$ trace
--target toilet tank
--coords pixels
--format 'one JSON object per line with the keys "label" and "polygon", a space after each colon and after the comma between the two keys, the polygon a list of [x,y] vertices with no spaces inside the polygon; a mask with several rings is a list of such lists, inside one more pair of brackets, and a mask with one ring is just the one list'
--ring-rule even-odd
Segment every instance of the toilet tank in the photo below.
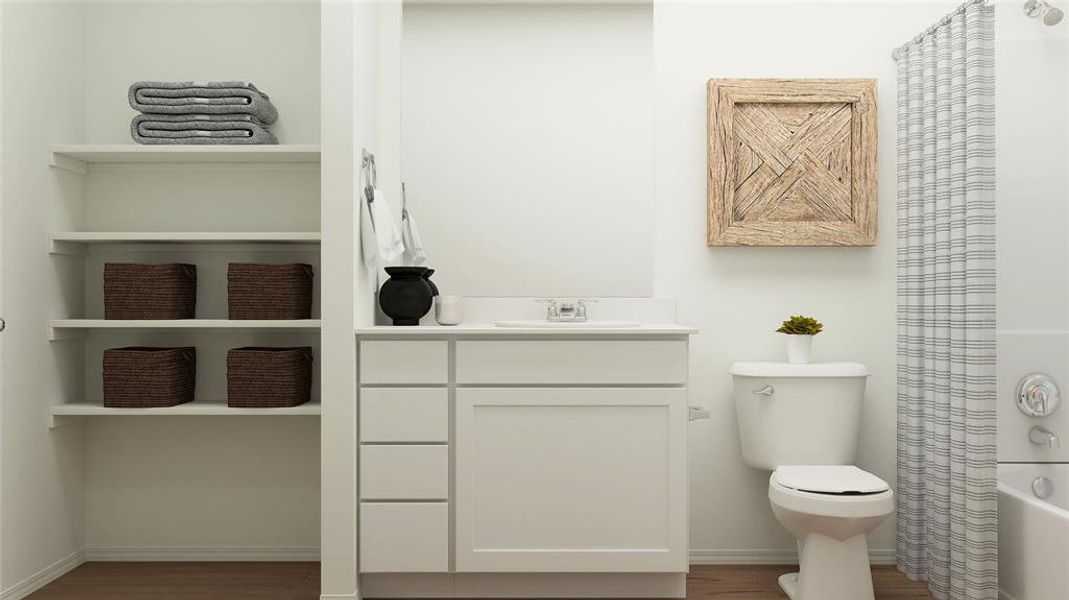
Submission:
{"label": "toilet tank", "polygon": [[868,369],[859,363],[821,363],[803,364],[740,362],[732,365],[733,390],[742,454],[745,463],[758,469],[773,470],[780,465],[848,465],[854,462],[859,434],[860,420]]}

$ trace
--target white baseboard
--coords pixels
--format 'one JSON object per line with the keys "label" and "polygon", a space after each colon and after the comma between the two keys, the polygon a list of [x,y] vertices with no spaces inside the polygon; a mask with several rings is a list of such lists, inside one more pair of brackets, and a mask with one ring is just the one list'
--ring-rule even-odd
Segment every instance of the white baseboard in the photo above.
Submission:
{"label": "white baseboard", "polygon": [[320,596],[320,600],[359,600],[359,592],[354,592],[351,594],[326,594]]}
{"label": "white baseboard", "polygon": [[[733,550],[711,549],[691,549],[689,557],[691,565],[755,565],[798,564],[797,551],[789,549],[745,549]],[[895,564],[895,549],[870,549],[870,563],[876,565],[890,565]]]}
{"label": "white baseboard", "polygon": [[0,600],[20,600],[62,576],[85,562],[85,555],[83,550],[78,550],[50,565],[11,587],[0,592]]}
{"label": "white baseboard", "polygon": [[372,598],[409,599],[441,598],[472,599],[504,598],[540,600],[585,598],[589,599],[612,598],[651,599],[686,598],[686,573],[642,573],[624,572],[602,573],[395,573],[363,574],[360,586],[363,595]]}
{"label": "white baseboard", "polygon": [[125,546],[123,547],[90,547],[85,550],[85,561],[111,561],[134,562],[138,561],[157,562],[189,562],[257,561],[270,562],[304,562],[320,560],[320,547],[143,547]]}

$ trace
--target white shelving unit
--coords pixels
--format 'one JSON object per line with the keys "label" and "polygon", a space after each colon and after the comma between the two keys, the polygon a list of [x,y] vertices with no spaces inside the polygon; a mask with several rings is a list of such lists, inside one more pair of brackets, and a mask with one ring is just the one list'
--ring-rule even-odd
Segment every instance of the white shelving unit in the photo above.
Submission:
{"label": "white shelving unit", "polygon": [[[93,181],[94,165],[110,165],[120,169],[100,176],[127,178],[126,166],[149,165],[148,181],[139,169],[130,170],[130,185],[142,187],[178,167],[200,168],[210,166],[212,174],[234,168],[233,182],[228,175],[222,184],[235,195],[235,205],[223,201],[207,207],[224,219],[221,230],[180,229],[187,221],[170,230],[157,230],[174,224],[174,212],[140,212],[132,223],[123,214],[123,204],[112,202],[105,207],[91,200],[86,206],[100,220],[89,230],[52,231],[48,237],[48,251],[60,260],[86,260],[88,293],[82,318],[54,319],[47,324],[50,342],[86,342],[87,398],[95,398],[96,363],[101,345],[122,345],[128,339],[152,345],[174,343],[167,334],[181,334],[182,344],[203,346],[217,356],[227,348],[243,344],[260,345],[306,345],[319,338],[320,319],[280,320],[232,320],[224,318],[202,318],[182,320],[103,320],[101,299],[91,287],[99,284],[99,263],[115,260],[197,262],[206,270],[203,292],[209,307],[198,306],[198,314],[225,315],[225,276],[220,282],[218,269],[229,260],[248,260],[269,248],[275,248],[263,260],[318,262],[322,237],[319,231],[285,230],[302,209],[299,196],[296,203],[274,204],[276,217],[265,230],[247,203],[237,208],[242,199],[268,191],[244,165],[261,165],[269,171],[299,164],[317,170],[321,153],[318,145],[232,146],[145,146],[130,144],[53,145],[49,164],[54,168],[86,176],[84,181]],[[194,402],[170,408],[136,409],[104,408],[99,401],[72,397],[49,406],[52,427],[90,416],[189,416],[320,415],[319,400],[293,409],[237,409],[228,407],[225,400],[212,400],[226,391],[217,365],[209,365],[213,377],[203,386],[198,382],[198,398]],[[131,208],[143,208],[144,201],[163,206],[150,187],[140,195],[124,197],[125,202],[137,201]],[[188,174],[191,191],[202,185],[221,185],[201,182],[197,170]],[[129,221],[126,226],[108,231],[106,225],[116,219]],[[307,219],[295,226],[308,227]],[[100,194],[90,183],[87,189]],[[199,397],[204,386],[205,400]]]}
{"label": "white shelving unit", "polygon": [[156,146],[125,144],[74,144],[53,146],[51,153],[50,166],[85,175],[93,164],[119,163],[124,164],[149,163],[163,164],[188,163],[217,164],[221,163],[244,164],[320,163],[320,147],[315,145],[210,146]]}
{"label": "white shelving unit", "polygon": [[[353,193],[338,194],[336,187],[353,179],[352,141],[354,112],[342,104],[354,89],[351,69],[321,67],[322,51],[320,2],[258,3],[253,28],[243,3],[123,3],[3,3],[4,81],[22,92],[4,96],[4,117],[15,123],[48,125],[3,128],[4,179],[2,251],[6,355],[1,371],[5,453],[15,467],[4,471],[3,523],[18,521],[22,526],[5,530],[4,565],[4,597],[34,588],[88,557],[120,547],[125,559],[247,560],[318,557],[321,456],[321,415],[338,405],[355,406],[343,393],[320,391],[324,383],[353,385],[352,361],[324,348],[323,333],[332,320],[341,351],[355,352],[349,319],[331,302],[332,317],[321,319],[322,298],[337,298],[337,289],[353,293],[352,236],[337,229],[355,226]],[[270,96],[280,116],[270,129],[283,145],[138,145],[131,140],[128,85],[146,77],[249,80]],[[103,353],[109,349],[135,346],[196,347],[195,401],[170,408],[124,409],[103,407]],[[105,321],[103,273],[106,263],[184,263],[197,266],[197,319],[180,321]],[[227,358],[231,349],[255,347],[312,347],[312,401],[296,408],[252,409],[227,407]],[[228,265],[233,262],[310,264],[315,275],[311,319],[291,321],[229,321]],[[152,29],[155,23],[198,24],[195,39],[175,28]],[[350,81],[322,88],[323,73],[343,75]],[[328,111],[350,115],[348,123],[321,115]],[[351,138],[348,147],[332,140],[322,132]],[[45,104],[32,99],[68,87]],[[351,39],[324,46],[341,50],[354,46]],[[265,502],[265,489],[281,500]],[[324,182],[323,166],[336,174]]]}

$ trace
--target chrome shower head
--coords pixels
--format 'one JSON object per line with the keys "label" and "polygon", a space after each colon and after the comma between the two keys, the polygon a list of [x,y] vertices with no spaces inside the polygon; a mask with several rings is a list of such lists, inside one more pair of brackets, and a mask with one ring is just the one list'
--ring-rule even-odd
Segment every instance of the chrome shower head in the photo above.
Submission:
{"label": "chrome shower head", "polygon": [[1038,18],[1042,19],[1043,23],[1049,26],[1055,25],[1061,22],[1064,17],[1064,13],[1060,8],[1051,5],[1045,0],[1026,0],[1024,7],[1024,11],[1026,15],[1032,18]]}

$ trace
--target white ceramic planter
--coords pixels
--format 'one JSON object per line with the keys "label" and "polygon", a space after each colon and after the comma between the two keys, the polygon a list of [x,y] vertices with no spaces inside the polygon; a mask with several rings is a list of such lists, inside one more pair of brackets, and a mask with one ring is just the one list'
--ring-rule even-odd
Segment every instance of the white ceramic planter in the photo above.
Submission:
{"label": "white ceramic planter", "polygon": [[788,361],[793,364],[805,364],[811,362],[811,352],[813,335],[804,335],[786,334]]}

